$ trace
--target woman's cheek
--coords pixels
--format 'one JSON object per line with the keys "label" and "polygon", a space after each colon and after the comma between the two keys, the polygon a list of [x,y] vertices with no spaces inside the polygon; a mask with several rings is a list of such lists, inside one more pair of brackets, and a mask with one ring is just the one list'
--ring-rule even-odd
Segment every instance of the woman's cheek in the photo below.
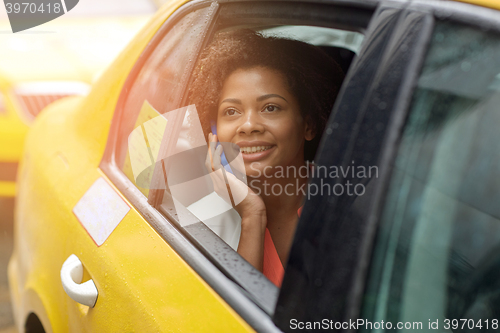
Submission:
{"label": "woman's cheek", "polygon": [[292,121],[289,119],[285,119],[281,121],[276,123],[273,127],[273,133],[274,131],[276,137],[281,138],[286,140],[297,135],[299,133],[298,131],[299,127],[292,119]]}
{"label": "woman's cheek", "polygon": [[227,125],[220,121],[218,121],[217,130],[218,141],[221,142],[231,142],[231,135],[230,130]]}

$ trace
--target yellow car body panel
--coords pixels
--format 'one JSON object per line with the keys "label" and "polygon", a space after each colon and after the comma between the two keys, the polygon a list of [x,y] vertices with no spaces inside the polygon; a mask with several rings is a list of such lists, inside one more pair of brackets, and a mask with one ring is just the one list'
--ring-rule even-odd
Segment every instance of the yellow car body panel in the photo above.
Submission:
{"label": "yellow car body panel", "polygon": [[[9,266],[9,276],[17,326],[21,332],[29,312],[36,313],[48,332],[149,332],[172,331],[201,332],[247,332],[253,330],[157,233],[129,203],[131,209],[103,245],[97,246],[71,210],[99,176],[107,179],[98,167],[103,155],[115,106],[128,73],[149,41],[167,18],[183,1],[172,1],[158,13],[95,84],[89,96],[68,98],[53,103],[36,120],[27,138],[26,149],[19,171],[19,195],[16,209],[15,246]],[[59,273],[63,262],[72,254],[77,255],[85,267],[84,279],[92,278],[100,292],[94,309],[81,305],[69,298],[63,289]]]}

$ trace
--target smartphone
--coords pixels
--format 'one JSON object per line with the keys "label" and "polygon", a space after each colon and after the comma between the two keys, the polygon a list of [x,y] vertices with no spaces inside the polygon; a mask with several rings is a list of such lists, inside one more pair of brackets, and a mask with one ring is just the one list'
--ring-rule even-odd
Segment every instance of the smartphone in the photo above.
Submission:
{"label": "smartphone", "polygon": [[[223,151],[221,155],[221,163],[226,171],[229,172],[234,175],[234,173],[230,166],[223,149]],[[213,121],[211,124],[211,129],[213,134],[216,135],[217,135],[216,125]],[[218,147],[220,143],[218,141],[215,148],[217,148]]]}

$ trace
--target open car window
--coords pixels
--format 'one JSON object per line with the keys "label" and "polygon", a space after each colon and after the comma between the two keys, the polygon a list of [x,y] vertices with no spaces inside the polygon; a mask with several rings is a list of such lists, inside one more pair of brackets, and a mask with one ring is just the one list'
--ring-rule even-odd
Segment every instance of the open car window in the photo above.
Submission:
{"label": "open car window", "polygon": [[[231,204],[231,194],[229,189],[216,190],[206,164],[208,149],[206,138],[201,125],[196,104],[164,114],[169,126],[164,132],[169,134],[168,138],[163,137],[163,143],[151,144],[156,147],[165,146],[158,160],[163,160],[162,172],[154,183],[155,189],[161,189],[164,184],[163,175],[168,179],[162,198],[161,207],[164,211],[173,213],[182,227],[188,229],[197,234],[205,233],[205,238],[209,237],[211,231],[233,249],[237,251],[241,229],[241,218]],[[314,41],[314,45],[319,46],[333,57],[347,69],[355,54],[359,49],[363,35],[356,32],[328,28],[309,26],[286,26],[264,28],[256,27],[255,30],[263,35],[276,36],[295,39],[301,41]],[[222,143],[227,161],[226,171],[232,173],[243,182],[247,184],[242,157],[237,146],[226,142]],[[141,129],[136,129],[137,134]],[[155,149],[154,154],[159,154]],[[171,143],[166,142],[173,139]]]}

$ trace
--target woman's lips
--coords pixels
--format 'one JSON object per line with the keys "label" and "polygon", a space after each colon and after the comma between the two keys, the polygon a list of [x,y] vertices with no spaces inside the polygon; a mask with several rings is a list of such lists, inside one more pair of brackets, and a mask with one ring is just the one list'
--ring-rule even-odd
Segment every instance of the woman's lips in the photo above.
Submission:
{"label": "woman's lips", "polygon": [[276,147],[277,146],[266,146],[267,149],[257,152],[245,153],[242,148],[242,155],[244,162],[253,162],[261,160],[265,158],[273,152]]}
{"label": "woman's lips", "polygon": [[270,145],[268,146],[262,146],[244,147],[240,147],[241,152],[244,154],[249,154],[262,152],[271,148],[273,147]]}
{"label": "woman's lips", "polygon": [[257,161],[263,159],[273,152],[276,147],[277,146],[269,142],[263,141],[240,141],[235,144],[239,146],[242,153],[243,160],[246,162],[250,162]]}

